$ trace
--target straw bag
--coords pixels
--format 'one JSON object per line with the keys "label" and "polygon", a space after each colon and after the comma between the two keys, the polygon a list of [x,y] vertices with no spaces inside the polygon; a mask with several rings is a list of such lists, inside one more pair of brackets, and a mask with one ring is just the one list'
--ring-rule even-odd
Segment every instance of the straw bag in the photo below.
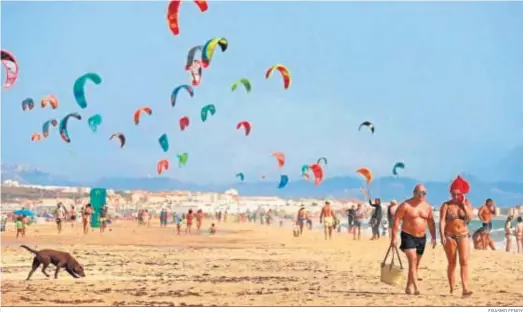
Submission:
{"label": "straw bag", "polygon": [[[381,265],[381,282],[394,286],[398,285],[402,282],[404,274],[403,273],[403,267],[399,253],[397,247],[390,246]],[[399,263],[399,267],[394,265],[394,255],[396,254]],[[390,253],[392,254],[391,258],[391,264],[386,264],[387,259]],[[392,249],[392,253],[391,252]]]}

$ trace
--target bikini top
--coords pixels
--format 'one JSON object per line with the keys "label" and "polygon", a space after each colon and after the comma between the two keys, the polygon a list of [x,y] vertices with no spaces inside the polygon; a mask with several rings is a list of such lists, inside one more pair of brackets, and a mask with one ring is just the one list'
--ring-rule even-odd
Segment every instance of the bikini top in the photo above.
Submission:
{"label": "bikini top", "polygon": [[449,213],[449,211],[447,211],[446,220],[449,221],[455,220],[458,219],[468,222],[469,221],[467,216],[466,215],[461,215],[460,216],[459,211],[464,211],[465,209],[464,207],[460,205],[457,213]]}

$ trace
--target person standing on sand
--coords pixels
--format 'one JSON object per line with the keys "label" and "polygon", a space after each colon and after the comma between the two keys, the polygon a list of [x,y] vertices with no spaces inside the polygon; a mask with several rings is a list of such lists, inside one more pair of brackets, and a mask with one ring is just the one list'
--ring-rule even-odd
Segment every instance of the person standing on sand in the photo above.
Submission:
{"label": "person standing on sand", "polygon": [[191,234],[192,227],[194,215],[192,209],[189,209],[187,214],[186,216],[187,222],[187,226],[185,231],[186,235],[187,233]]}
{"label": "person standing on sand", "polygon": [[19,235],[20,236],[24,237],[25,235],[25,226],[23,221],[23,217],[22,216],[18,216],[15,222],[16,232],[16,238],[18,239]]}
{"label": "person standing on sand", "polygon": [[479,219],[482,221],[482,226],[480,230],[480,236],[483,242],[484,249],[485,251],[490,237],[490,233],[492,229],[492,219],[495,212],[495,208],[493,199],[488,198],[484,205],[479,209],[478,214]]}
{"label": "person standing on sand", "polygon": [[99,214],[100,222],[100,233],[102,233],[104,232],[106,227],[107,227],[108,209],[107,205],[104,205],[100,211],[100,216]]}
{"label": "person standing on sand", "polygon": [[301,206],[297,214],[296,224],[299,228],[300,237],[303,233],[303,229],[308,219],[308,215],[304,205],[301,205]]}
{"label": "person standing on sand", "polygon": [[418,295],[420,294],[417,283],[418,279],[418,273],[420,262],[424,253],[427,238],[426,233],[427,225],[431,235],[431,241],[434,248],[436,245],[436,237],[435,224],[431,205],[424,199],[427,193],[426,188],[421,184],[417,184],[413,191],[413,197],[405,201],[399,205],[396,211],[392,227],[391,246],[397,247],[397,234],[401,222],[401,231],[400,236],[401,240],[400,249],[406,254],[408,261],[408,279],[405,291],[406,294],[413,294]]}
{"label": "person standing on sand", "polygon": [[324,226],[324,230],[325,240],[333,238],[332,237],[332,233],[334,222],[334,220],[335,216],[329,201],[326,201],[324,206],[322,208],[320,216],[320,225],[322,222]]}
{"label": "person standing on sand", "polygon": [[180,235],[181,231],[181,226],[182,218],[175,213],[173,214],[174,222],[176,226],[177,235]]}
{"label": "person standing on sand", "polygon": [[517,219],[517,223],[515,228],[515,232],[517,248],[517,253],[523,253],[523,219],[520,215]]}
{"label": "person standing on sand", "polygon": [[354,222],[354,218],[355,208],[353,204],[352,206],[347,209],[346,211],[348,219],[348,231],[350,234],[353,230]]}
{"label": "person standing on sand", "polygon": [[[469,233],[467,224],[473,217],[473,209],[469,201],[465,197],[469,190],[469,184],[459,176],[451,183],[450,191],[452,199],[442,204],[440,211],[440,224],[439,228],[442,241],[448,261],[447,275],[451,295],[453,292],[455,284],[455,272],[457,265],[457,257],[459,253],[459,262],[461,269],[461,279],[463,291],[463,296],[469,296],[473,293],[468,286]],[[482,248],[486,248],[485,244]]]}
{"label": "person standing on sand", "polygon": [[513,216],[511,215],[509,215],[505,223],[504,228],[506,240],[506,252],[510,252],[511,248],[512,240],[512,224]]}
{"label": "person standing on sand", "polygon": [[202,209],[199,209],[196,213],[196,221],[197,231],[200,232],[200,231],[202,224],[204,216]]}
{"label": "person standing on sand", "polygon": [[57,208],[55,214],[56,221],[58,234],[60,234],[62,230],[62,224],[65,222],[66,216],[67,211],[61,202],[57,204]]}
{"label": "person standing on sand", "polygon": [[354,213],[353,230],[353,239],[356,240],[356,236],[359,241],[361,238],[361,227],[362,221],[364,217],[363,205],[359,202],[356,209]]}
{"label": "person standing on sand", "polygon": [[372,200],[369,192],[366,190],[365,195],[368,200],[369,204],[374,208],[373,214],[372,212],[370,223],[371,223],[372,231],[373,236],[372,236],[371,240],[376,240],[380,238],[380,230],[379,232],[381,220],[382,222],[383,210],[381,204],[381,199],[379,198],[375,198],[374,203]]}
{"label": "person standing on sand", "polygon": [[82,215],[82,222],[84,235],[88,233],[88,229],[90,221],[91,213],[92,215],[93,210],[90,203],[89,203],[83,208],[82,209],[81,213]]}
{"label": "person standing on sand", "polygon": [[73,228],[76,221],[76,211],[74,205],[71,205],[70,213],[70,217],[71,227]]}

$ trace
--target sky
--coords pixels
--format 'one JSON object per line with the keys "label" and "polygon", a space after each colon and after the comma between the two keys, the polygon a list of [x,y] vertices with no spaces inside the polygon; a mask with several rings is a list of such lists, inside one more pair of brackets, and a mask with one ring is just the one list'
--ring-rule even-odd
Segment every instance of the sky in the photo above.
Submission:
{"label": "sky", "polygon": [[[329,162],[325,169],[327,176],[352,175],[358,167],[369,167],[377,177],[390,175],[393,164],[400,161],[406,164],[404,176],[425,180],[449,180],[461,171],[502,181],[505,177],[497,173],[504,160],[523,145],[523,3],[351,2],[210,2],[208,12],[201,13],[192,1],[185,1],[180,8],[180,36],[172,36],[166,21],[167,2],[1,2],[1,46],[17,56],[21,72],[14,87],[1,90],[2,164],[28,164],[42,170],[83,180],[112,176],[156,176],[156,163],[163,158],[170,159],[171,167],[165,176],[185,181],[210,182],[232,181],[237,172],[243,172],[247,180],[257,180],[262,174],[275,181],[282,172],[298,178],[302,164],[312,164],[324,155]],[[188,50],[214,37],[226,37],[230,45],[225,53],[217,50],[192,99],[181,92],[173,109],[170,104],[170,94],[176,86],[190,83],[190,78],[184,67]],[[51,118],[60,118],[71,112],[81,113],[83,121],[69,121],[70,144],[63,142],[55,128],[48,138],[36,144],[30,141],[32,132],[41,132],[42,123]],[[101,85],[87,84],[86,89],[88,107],[82,110],[74,100],[72,88],[75,79],[87,72],[96,72],[104,79]],[[59,98],[59,109],[37,107],[23,113],[20,103],[29,96],[38,101],[51,93]],[[277,63],[285,64],[292,74],[292,86],[286,91],[277,73],[269,79],[264,78],[265,69]],[[231,83],[240,78],[249,78],[254,88],[248,95],[242,87],[231,93]],[[135,110],[146,105],[152,108],[153,116],[143,116],[139,125],[135,127],[132,117]],[[200,110],[206,104],[215,104],[218,112],[204,123],[200,119]],[[89,129],[87,120],[92,114],[101,114],[104,122],[95,134]],[[112,132],[124,132],[128,144],[120,150],[118,142],[108,140]],[[244,119],[252,123],[252,133],[246,137],[235,125]],[[287,158],[285,167],[279,170],[271,153],[284,152]],[[176,153],[190,153],[186,168],[177,168]],[[157,140],[164,133],[169,136],[170,150],[165,154]],[[178,119],[187,115],[192,122],[184,132],[179,131]],[[367,119],[377,127],[375,133],[357,127]]]}

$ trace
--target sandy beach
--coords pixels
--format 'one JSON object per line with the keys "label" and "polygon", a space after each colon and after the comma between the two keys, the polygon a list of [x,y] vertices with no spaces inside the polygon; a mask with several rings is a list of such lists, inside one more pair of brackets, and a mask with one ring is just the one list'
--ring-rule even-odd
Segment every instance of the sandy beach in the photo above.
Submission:
{"label": "sandy beach", "polygon": [[[472,251],[470,263],[471,287],[475,294],[469,298],[461,298],[461,286],[453,296],[449,294],[446,276],[446,259],[441,245],[434,249],[428,247],[422,261],[420,273],[421,296],[404,295],[404,286],[393,287],[380,282],[380,263],[388,246],[387,239],[372,243],[367,237],[356,242],[346,233],[337,234],[332,241],[325,242],[321,232],[306,232],[303,238],[293,238],[291,229],[248,224],[220,224],[217,235],[175,235],[173,225],[161,229],[157,221],[148,229],[130,221],[123,221],[112,225],[111,230],[102,235],[96,230],[84,236],[78,223],[73,230],[67,225],[63,233],[58,236],[54,225],[31,225],[25,238],[16,240],[12,227],[6,232],[2,232],[2,305],[7,306],[207,306],[471,306],[520,306],[523,301],[523,276],[522,271],[523,255],[508,254],[501,252]],[[62,270],[57,280],[46,278],[38,269],[30,281],[26,281],[33,255],[18,246],[23,243],[36,249],[50,248],[70,252],[83,264],[87,277],[75,280]]]}

